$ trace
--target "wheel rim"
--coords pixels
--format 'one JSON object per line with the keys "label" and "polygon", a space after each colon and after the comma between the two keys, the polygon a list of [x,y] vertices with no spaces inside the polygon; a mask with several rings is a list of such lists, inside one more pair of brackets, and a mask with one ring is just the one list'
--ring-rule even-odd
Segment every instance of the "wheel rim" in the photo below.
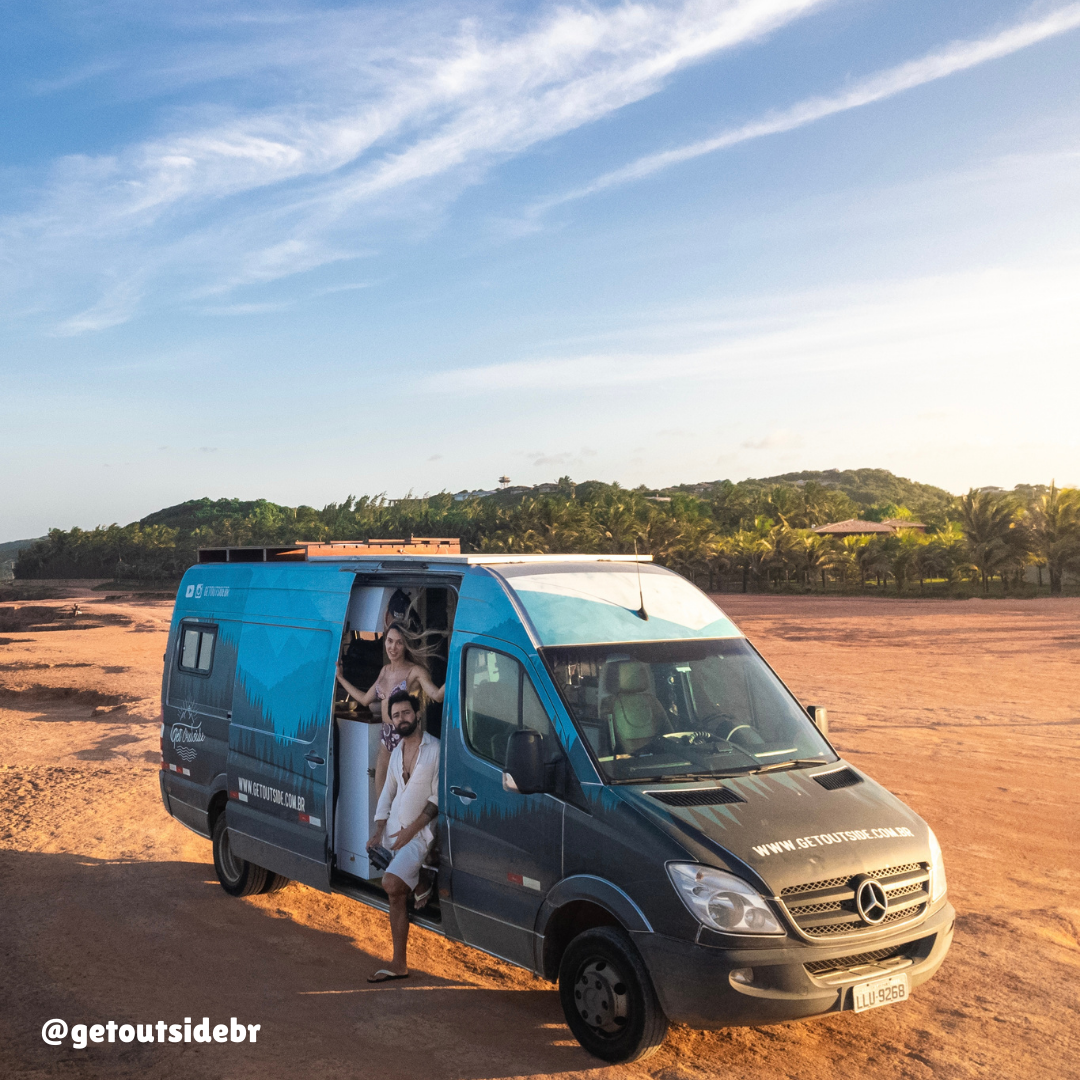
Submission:
{"label": "wheel rim", "polygon": [[219,859],[223,876],[231,884],[238,882],[243,871],[243,861],[236,858],[231,851],[227,828],[222,834],[219,843]]}
{"label": "wheel rim", "polygon": [[597,958],[586,962],[580,969],[574,987],[574,1001],[576,1012],[595,1034],[607,1037],[619,1035],[626,1027],[629,1011],[629,989],[622,974],[606,960]]}

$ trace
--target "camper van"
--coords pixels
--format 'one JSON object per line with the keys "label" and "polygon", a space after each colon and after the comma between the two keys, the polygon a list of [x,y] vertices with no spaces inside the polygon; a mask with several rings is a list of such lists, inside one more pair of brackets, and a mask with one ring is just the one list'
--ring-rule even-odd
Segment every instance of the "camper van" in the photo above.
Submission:
{"label": "camper van", "polygon": [[583,1047],[605,1062],[635,1061],[662,1044],[669,1021],[701,1028],[766,1024],[898,1004],[938,970],[951,944],[954,920],[940,847],[929,825],[864,772],[839,757],[829,742],[825,709],[802,705],[728,617],[689,581],[643,557],[460,554],[452,540],[205,550],[179,587],[163,670],[161,795],[168,813],[211,842],[220,885],[234,897],[270,891],[295,881],[384,910],[389,906],[366,848],[374,818],[378,719],[348,700],[334,678],[339,661],[363,688],[378,675],[388,610],[396,603],[429,646],[428,666],[445,699],[423,708],[425,729],[441,740],[437,841],[428,860],[435,889],[413,923],[557,982],[566,1022]]}

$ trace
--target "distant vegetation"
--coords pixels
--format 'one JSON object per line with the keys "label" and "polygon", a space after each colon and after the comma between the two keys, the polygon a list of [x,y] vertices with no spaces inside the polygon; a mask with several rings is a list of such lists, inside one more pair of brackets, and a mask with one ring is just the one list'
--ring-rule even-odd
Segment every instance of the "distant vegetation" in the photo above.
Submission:
{"label": "distant vegetation", "polygon": [[14,567],[21,550],[35,541],[28,539],[0,543],[0,581],[5,581],[13,578]]}
{"label": "distant vegetation", "polygon": [[[566,476],[556,483],[463,497],[447,493],[416,498],[353,497],[321,508],[281,506],[264,500],[193,500],[157,512],[131,525],[53,531],[20,552],[14,571],[18,578],[105,578],[153,581],[175,580],[196,560],[198,547],[290,544],[296,542],[437,536],[460,537],[465,551],[525,553],[630,553],[636,547],[709,589],[868,590],[955,592],[966,588],[1032,591],[1031,576],[1058,595],[1068,574],[1080,572],[1080,491],[1040,485],[972,491],[961,497],[877,469],[795,473],[734,483],[725,480],[663,489],[628,489],[595,481],[576,484]],[[881,536],[822,537],[813,527],[852,518],[867,520],[916,519],[927,526],[927,533],[905,529]]]}

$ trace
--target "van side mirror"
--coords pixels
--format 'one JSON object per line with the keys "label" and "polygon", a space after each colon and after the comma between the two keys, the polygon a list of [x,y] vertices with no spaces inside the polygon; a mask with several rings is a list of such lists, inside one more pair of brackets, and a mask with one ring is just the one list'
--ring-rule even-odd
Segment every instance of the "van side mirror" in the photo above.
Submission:
{"label": "van side mirror", "polygon": [[823,735],[828,736],[829,732],[829,727],[826,707],[821,706],[809,705],[806,710],[811,720]]}
{"label": "van side mirror", "polygon": [[553,777],[544,760],[544,740],[540,733],[530,729],[520,729],[511,733],[507,747],[503,786],[505,790],[526,794],[542,793],[553,789]]}

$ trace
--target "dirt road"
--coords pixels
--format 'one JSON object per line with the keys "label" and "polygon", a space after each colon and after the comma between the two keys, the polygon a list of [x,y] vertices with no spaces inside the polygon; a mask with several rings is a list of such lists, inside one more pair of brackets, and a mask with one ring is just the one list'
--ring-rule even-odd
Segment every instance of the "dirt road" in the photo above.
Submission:
{"label": "dirt road", "polygon": [[[165,816],[158,793],[158,698],[169,603],[82,599],[83,617],[41,621],[58,602],[0,607],[0,1076],[371,1077],[460,1080],[528,1076],[830,1078],[837,1076],[1045,1078],[1063,1080],[1080,1072],[1080,1037],[1074,1011],[1080,985],[1080,799],[1080,601],[925,602],[726,596],[718,598],[804,702],[827,705],[837,750],[892,789],[933,825],[943,845],[958,922],[955,946],[940,975],[902,1005],[794,1025],[704,1033],[675,1028],[661,1052],[636,1066],[603,1068],[570,1038],[551,985],[422,931],[414,931],[410,983],[369,989],[363,976],[389,952],[385,918],[346,899],[300,887],[244,901],[228,898],[215,882],[208,844]],[[261,1024],[256,1044],[46,1046],[40,1034],[44,1021],[170,1023],[203,1018]]]}

